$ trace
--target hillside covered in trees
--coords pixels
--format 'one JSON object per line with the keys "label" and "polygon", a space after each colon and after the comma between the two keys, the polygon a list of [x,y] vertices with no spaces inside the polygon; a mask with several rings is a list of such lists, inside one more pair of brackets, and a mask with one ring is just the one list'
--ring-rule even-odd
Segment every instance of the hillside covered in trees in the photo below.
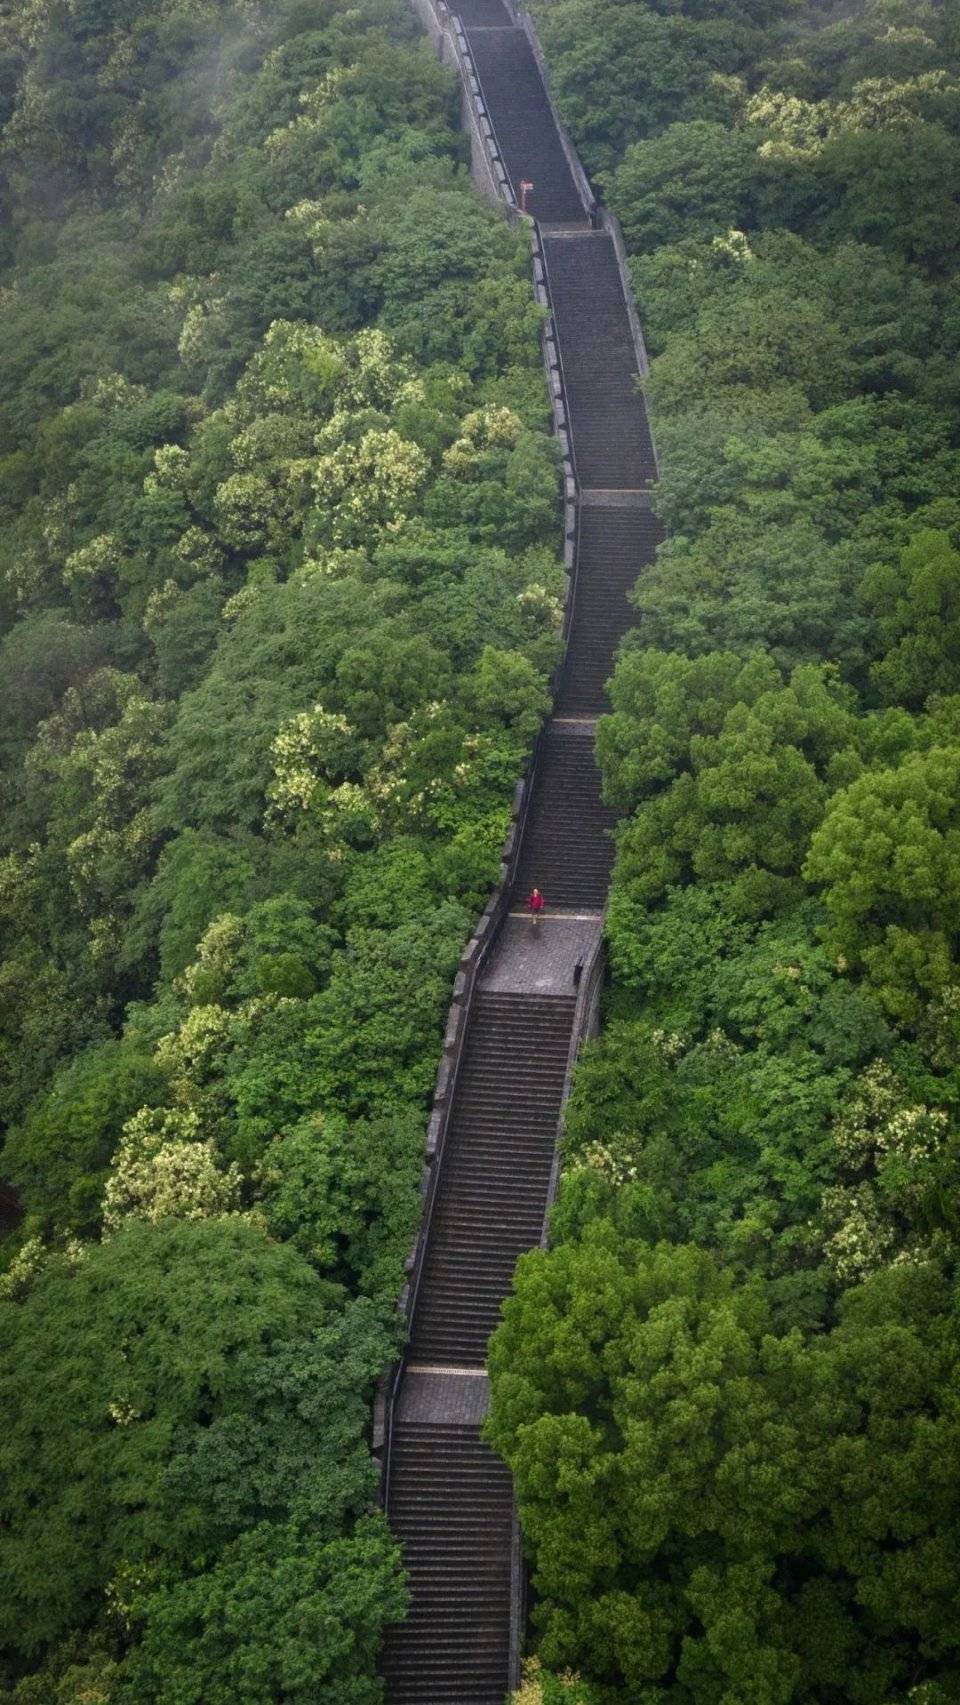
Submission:
{"label": "hillside covered in trees", "polygon": [[368,1438],[371,1384],[396,1347],[396,1300],[417,1215],[425,1116],[457,954],[495,876],[513,788],[544,707],[559,640],[558,475],[547,420],[527,246],[475,197],[466,174],[456,91],[398,0],[34,0],[0,24],[5,228],[0,353],[0,1110],[5,1134],[0,1170],[24,1210],[0,1250],[0,1687],[21,1705],[373,1703],[380,1630],[405,1604],[396,1548],[379,1513]]}
{"label": "hillside covered in trees", "polygon": [[960,1171],[960,357],[960,19],[956,7],[883,0],[833,7],[795,0],[615,4],[612,0],[543,0],[536,10],[556,92],[586,162],[624,225],[640,312],[654,359],[649,394],[662,465],[658,505],[671,535],[635,592],[637,626],[623,647],[598,739],[608,799],[624,812],[609,918],[612,981],[603,1033],[581,1060],[566,1126],[564,1170],[550,1253],[525,1256],[491,1353],[495,1402],[487,1433],[512,1466],[532,1570],[539,1653],[519,1700],[587,1705],[621,1697],[639,1705],[943,1704],[960,1699],[957,1244]]}

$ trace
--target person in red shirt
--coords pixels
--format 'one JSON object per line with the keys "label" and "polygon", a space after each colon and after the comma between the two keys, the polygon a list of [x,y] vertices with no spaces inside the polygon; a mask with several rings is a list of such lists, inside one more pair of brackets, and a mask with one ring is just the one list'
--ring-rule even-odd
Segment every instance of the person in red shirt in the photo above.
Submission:
{"label": "person in red shirt", "polygon": [[535,886],[528,898],[527,904],[534,926],[539,923],[545,904],[544,897],[540,889]]}

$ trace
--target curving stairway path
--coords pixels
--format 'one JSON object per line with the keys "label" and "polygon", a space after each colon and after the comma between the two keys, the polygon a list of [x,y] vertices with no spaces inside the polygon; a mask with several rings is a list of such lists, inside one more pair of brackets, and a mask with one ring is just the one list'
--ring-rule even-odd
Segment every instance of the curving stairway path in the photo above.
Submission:
{"label": "curving stairway path", "polygon": [[[511,911],[482,970],[472,1001],[392,1426],[386,1482],[387,1513],[402,1545],[412,1591],[412,1612],[387,1637],[383,1666],[390,1705],[500,1705],[518,1678],[512,1673],[518,1633],[513,1510],[509,1474],[479,1438],[488,1398],[484,1355],[518,1256],[542,1239],[574,1027],[575,968],[598,939],[612,861],[612,814],[602,802],[592,742],[617,644],[632,620],[627,593],[655,552],[661,530],[649,507],[656,464],[643,402],[636,388],[637,356],[612,237],[591,225],[528,37],[499,0],[456,0],[502,160],[517,194],[522,178],[535,185],[526,205],[539,224],[548,292],[559,350],[578,491],[575,591],[568,649],[524,824]],[[534,882],[544,890],[550,910],[535,935],[519,910]]]}

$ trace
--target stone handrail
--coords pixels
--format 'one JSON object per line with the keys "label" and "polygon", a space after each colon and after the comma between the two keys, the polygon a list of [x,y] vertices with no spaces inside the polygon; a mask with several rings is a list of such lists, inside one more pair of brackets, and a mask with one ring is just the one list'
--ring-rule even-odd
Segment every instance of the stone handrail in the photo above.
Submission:
{"label": "stone handrail", "polygon": [[[582,1043],[597,1032],[599,1021],[599,1003],[606,972],[606,950],[603,930],[601,927],[582,970],[571,1035],[571,1040],[562,1095],[562,1108],[566,1105],[571,1089],[573,1074]],[[547,1248],[550,1211],[556,1199],[560,1168],[559,1143],[555,1151],[548,1190],[543,1231],[541,1235],[541,1248]]]}
{"label": "stone handrail", "polygon": [[[647,378],[650,366],[641,324],[632,290],[628,267],[628,259],[621,226],[619,220],[605,208],[600,208],[598,216],[598,227],[611,237],[622,283],[624,298],[641,381]],[[648,427],[655,462],[659,472],[659,459],[649,405],[646,410]]]}

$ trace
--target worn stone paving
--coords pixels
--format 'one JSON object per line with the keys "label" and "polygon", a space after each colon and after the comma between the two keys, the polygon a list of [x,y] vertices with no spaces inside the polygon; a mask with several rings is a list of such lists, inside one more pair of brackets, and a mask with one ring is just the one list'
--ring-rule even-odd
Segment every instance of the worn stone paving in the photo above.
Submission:
{"label": "worn stone paving", "polygon": [[551,913],[548,909],[535,926],[528,915],[510,915],[504,924],[488,965],[482,974],[481,986],[485,991],[570,995],[575,990],[574,973],[578,961],[588,959],[601,934],[602,922],[600,914]]}
{"label": "worn stone paving", "polygon": [[444,1423],[454,1425],[480,1425],[486,1417],[489,1404],[489,1384],[486,1374],[477,1370],[423,1369],[407,1364],[396,1413],[396,1421],[403,1423]]}

